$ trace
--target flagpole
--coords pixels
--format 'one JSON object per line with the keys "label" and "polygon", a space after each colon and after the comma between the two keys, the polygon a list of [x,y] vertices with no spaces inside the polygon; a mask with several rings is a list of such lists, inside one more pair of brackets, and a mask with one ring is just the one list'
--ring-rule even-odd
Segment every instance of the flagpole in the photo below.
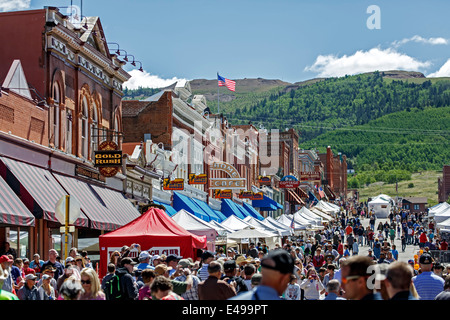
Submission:
{"label": "flagpole", "polygon": [[[217,81],[217,96],[218,108],[218,112],[216,113],[220,114],[220,110],[219,97],[219,86]],[[218,80],[218,76],[219,76],[217,71],[217,78]]]}

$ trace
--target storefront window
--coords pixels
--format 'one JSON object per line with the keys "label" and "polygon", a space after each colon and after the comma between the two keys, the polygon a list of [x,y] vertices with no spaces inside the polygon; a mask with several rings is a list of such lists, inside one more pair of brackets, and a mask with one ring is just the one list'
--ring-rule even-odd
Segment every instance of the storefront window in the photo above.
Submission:
{"label": "storefront window", "polygon": [[29,245],[29,234],[28,230],[24,230],[24,228],[15,228],[11,227],[10,229],[9,227],[9,237],[7,237],[7,241],[10,243],[10,247],[15,250],[16,254],[16,258],[30,258]]}

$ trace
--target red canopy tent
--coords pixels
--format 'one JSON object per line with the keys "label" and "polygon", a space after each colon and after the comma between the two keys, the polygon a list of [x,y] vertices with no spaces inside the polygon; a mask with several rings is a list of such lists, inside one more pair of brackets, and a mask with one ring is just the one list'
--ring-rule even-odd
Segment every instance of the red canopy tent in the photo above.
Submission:
{"label": "red canopy tent", "polygon": [[179,225],[161,209],[154,207],[150,207],[144,214],[120,228],[99,237],[100,261],[99,275],[101,278],[106,274],[111,252],[118,251],[125,245],[130,246],[135,243],[140,245],[142,250],[149,251],[151,255],[172,254],[180,255],[186,258],[191,257],[195,259],[196,249],[206,249],[207,243],[206,236],[198,236],[191,233],[186,230]]}

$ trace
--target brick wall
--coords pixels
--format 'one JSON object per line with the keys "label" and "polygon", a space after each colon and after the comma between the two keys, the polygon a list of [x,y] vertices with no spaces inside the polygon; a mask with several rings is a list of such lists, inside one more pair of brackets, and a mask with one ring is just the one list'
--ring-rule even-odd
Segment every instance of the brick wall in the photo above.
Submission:
{"label": "brick wall", "polygon": [[44,145],[48,145],[48,132],[47,128],[48,122],[48,111],[46,107],[37,107],[36,104],[28,99],[10,91],[9,93],[3,93],[0,99],[0,130],[7,133],[9,132],[13,135]]}

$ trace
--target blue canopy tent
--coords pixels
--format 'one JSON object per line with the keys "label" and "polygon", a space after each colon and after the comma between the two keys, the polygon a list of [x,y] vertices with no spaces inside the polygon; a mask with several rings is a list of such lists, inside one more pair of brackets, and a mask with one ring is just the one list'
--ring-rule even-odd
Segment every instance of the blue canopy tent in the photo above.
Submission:
{"label": "blue canopy tent", "polygon": [[209,222],[211,219],[209,215],[194,202],[194,200],[180,193],[174,191],[173,196],[173,206],[177,212],[182,209],[183,209],[200,218],[205,221]]}
{"label": "blue canopy tent", "polygon": [[241,219],[243,219],[248,215],[243,214],[241,210],[238,208],[236,203],[229,199],[222,199],[221,211],[227,218],[231,216],[232,215],[234,215]]}
{"label": "blue canopy tent", "polygon": [[154,204],[160,205],[166,208],[165,212],[171,217],[175,215],[177,212],[171,205],[154,200],[152,200]]}
{"label": "blue canopy tent", "polygon": [[220,223],[221,222],[227,218],[221,214],[219,217],[217,214],[210,206],[205,202],[195,198],[191,199],[204,211],[208,214],[211,220],[214,220]]}
{"label": "blue canopy tent", "polygon": [[256,208],[260,208],[260,211],[275,211],[279,209],[283,209],[283,206],[275,201],[264,195],[263,198],[263,200],[252,200],[252,206]]}
{"label": "blue canopy tent", "polygon": [[243,204],[243,208],[247,210],[251,216],[261,221],[265,219],[260,213],[251,206],[248,204],[244,202]]}

